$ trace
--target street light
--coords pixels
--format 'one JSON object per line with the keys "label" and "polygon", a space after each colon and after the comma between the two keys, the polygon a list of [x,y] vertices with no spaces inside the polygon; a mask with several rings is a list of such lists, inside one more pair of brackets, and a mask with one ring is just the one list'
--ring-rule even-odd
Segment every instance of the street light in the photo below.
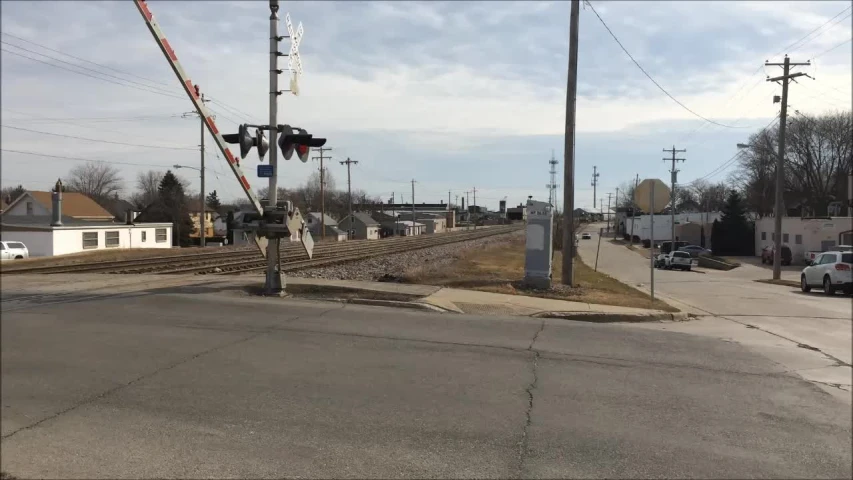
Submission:
{"label": "street light", "polygon": [[[205,220],[205,205],[204,190],[202,189],[199,194],[200,198],[200,207],[199,220],[200,224],[199,247],[205,247],[205,227],[206,229]],[[204,185],[204,173],[202,169],[192,166],[176,164],[172,166],[176,169],[187,168],[196,170],[200,172],[201,184]]]}

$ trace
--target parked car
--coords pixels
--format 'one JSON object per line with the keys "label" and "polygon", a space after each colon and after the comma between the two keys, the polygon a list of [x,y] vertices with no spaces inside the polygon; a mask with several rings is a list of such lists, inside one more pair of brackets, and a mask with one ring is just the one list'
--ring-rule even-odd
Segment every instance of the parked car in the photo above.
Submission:
{"label": "parked car", "polygon": [[589,233],[582,233],[582,234],[581,238],[585,240],[587,239],[591,239],[591,234]]}
{"label": "parked car", "polygon": [[[673,241],[664,241],[659,244],[659,249],[660,253],[669,253],[672,251],[672,247]],[[676,251],[681,248],[690,245],[690,243],[686,241],[675,241],[675,249]]]}
{"label": "parked car", "polygon": [[668,254],[660,254],[655,257],[654,263],[654,267],[657,268],[664,268],[664,267],[666,263],[666,258]]}
{"label": "parked car", "polygon": [[[775,247],[772,244],[763,248],[761,254],[761,258],[762,264],[773,264]],[[792,259],[792,253],[790,248],[786,245],[782,245],[781,250],[781,265],[786,266],[791,265]]]}
{"label": "parked car", "polygon": [[820,254],[818,258],[803,270],[801,274],[801,288],[803,292],[809,292],[813,287],[822,288],[825,294],[832,295],[839,289],[849,294],[853,293],[853,252],[829,251]]}
{"label": "parked car", "polygon": [[[804,264],[808,265],[816,260],[819,255],[825,251],[805,251],[804,254]],[[848,251],[853,251],[853,246],[849,245],[838,245],[828,249],[827,251],[839,251],[843,252]]]}
{"label": "parked car", "polygon": [[711,254],[711,250],[705,248],[697,245],[688,245],[678,249],[678,251],[681,251],[689,253],[691,257],[696,258],[700,256],[705,256]]}
{"label": "parked car", "polygon": [[0,260],[13,260],[30,258],[27,247],[22,242],[8,241],[0,241]]}
{"label": "parked car", "polygon": [[692,267],[692,256],[687,252],[679,251],[675,251],[665,255],[665,262],[664,269],[680,269],[690,271]]}

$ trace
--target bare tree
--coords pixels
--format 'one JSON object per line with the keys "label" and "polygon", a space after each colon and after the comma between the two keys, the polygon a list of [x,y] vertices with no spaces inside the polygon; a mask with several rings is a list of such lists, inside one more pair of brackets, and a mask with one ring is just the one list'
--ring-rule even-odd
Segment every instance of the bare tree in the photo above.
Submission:
{"label": "bare tree", "polygon": [[728,191],[732,189],[723,182],[713,184],[704,180],[698,180],[690,183],[690,188],[694,194],[694,198],[697,203],[701,211],[721,211],[725,202]]}
{"label": "bare tree", "polygon": [[2,189],[2,193],[0,195],[2,195],[2,199],[9,204],[10,204],[15,200],[26,192],[26,189],[20,184],[15,187],[6,187]]}
{"label": "bare tree", "polygon": [[70,170],[69,175],[70,177],[67,183],[68,190],[82,193],[99,202],[114,196],[122,190],[122,181],[118,169],[106,163],[99,163],[89,162],[85,164],[76,166]]}
{"label": "bare tree", "polygon": [[158,199],[158,189],[163,177],[163,172],[152,170],[144,172],[138,172],[136,180],[136,191],[130,200],[140,208],[146,207]]}

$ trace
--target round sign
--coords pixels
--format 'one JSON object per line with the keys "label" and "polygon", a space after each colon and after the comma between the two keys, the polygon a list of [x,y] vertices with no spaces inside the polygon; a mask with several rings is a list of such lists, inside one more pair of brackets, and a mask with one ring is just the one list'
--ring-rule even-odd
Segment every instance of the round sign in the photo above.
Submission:
{"label": "round sign", "polygon": [[663,210],[670,202],[670,189],[661,179],[644,179],[636,188],[634,194],[634,201],[639,209],[647,213],[652,212],[657,213]]}

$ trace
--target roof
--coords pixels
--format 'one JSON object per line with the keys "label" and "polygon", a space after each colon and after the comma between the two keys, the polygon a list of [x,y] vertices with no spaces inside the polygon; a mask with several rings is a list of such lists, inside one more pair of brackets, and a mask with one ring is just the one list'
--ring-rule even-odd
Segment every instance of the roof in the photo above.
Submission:
{"label": "roof", "polygon": [[[0,217],[0,225],[4,226],[23,227],[37,227],[46,228],[51,226],[52,215],[17,215]],[[128,226],[122,222],[113,222],[89,221],[62,215],[62,227],[87,227],[96,228],[123,227]],[[153,223],[147,224],[143,223],[139,223],[134,225],[138,227],[149,225],[172,225],[168,223]]]}
{"label": "roof", "polygon": [[353,215],[354,219],[360,222],[366,226],[377,226],[380,224],[367,214],[363,212],[354,212]]}
{"label": "roof", "polygon": [[[92,199],[84,194],[76,192],[62,192],[62,212],[64,216],[83,218],[96,218],[111,219],[115,216],[105,209]],[[10,204],[9,208],[20,202],[29,195],[33,200],[37,202],[47,209],[52,211],[52,193],[43,191],[27,191]]]}
{"label": "roof", "polygon": [[320,212],[308,212],[307,216],[313,217],[316,221],[320,222],[324,216],[323,222],[325,226],[333,226],[339,223],[327,214],[324,215]]}
{"label": "roof", "polygon": [[135,212],[140,211],[133,204],[126,200],[118,198],[112,198],[101,202],[101,204],[104,208],[112,213],[114,217],[122,219],[124,218],[125,214],[128,210]]}

